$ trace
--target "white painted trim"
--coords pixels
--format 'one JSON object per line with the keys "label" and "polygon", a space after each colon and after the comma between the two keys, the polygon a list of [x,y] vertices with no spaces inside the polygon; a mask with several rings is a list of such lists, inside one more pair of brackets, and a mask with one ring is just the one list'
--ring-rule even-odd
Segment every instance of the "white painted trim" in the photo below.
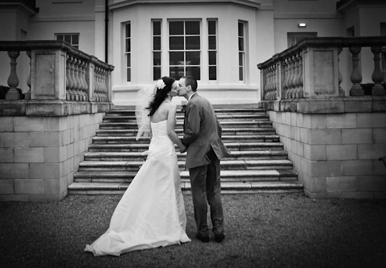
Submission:
{"label": "white painted trim", "polygon": [[283,14],[277,13],[275,14],[274,15],[274,19],[342,19],[342,15],[338,14],[321,13],[319,14],[289,14],[285,13]]}
{"label": "white painted trim", "polygon": [[31,18],[31,22],[61,22],[80,21],[95,21],[95,16],[91,15],[85,16],[80,16],[45,16],[35,17]]}
{"label": "white painted trim", "polygon": [[123,7],[135,5],[152,4],[158,4],[156,5],[163,4],[191,4],[195,3],[200,4],[227,4],[227,3],[240,5],[254,8],[259,9],[260,5],[260,1],[254,0],[148,0],[144,1],[138,0],[127,0],[127,1],[115,3],[110,5],[110,10],[118,9]]}

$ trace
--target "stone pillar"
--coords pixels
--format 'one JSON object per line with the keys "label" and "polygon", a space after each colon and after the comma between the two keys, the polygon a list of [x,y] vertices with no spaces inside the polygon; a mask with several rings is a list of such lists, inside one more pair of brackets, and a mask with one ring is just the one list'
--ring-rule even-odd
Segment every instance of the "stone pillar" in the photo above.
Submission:
{"label": "stone pillar", "polygon": [[31,59],[31,100],[66,100],[66,52],[59,50],[33,50],[31,54],[32,58]]}
{"label": "stone pillar", "polygon": [[[339,97],[339,77],[338,54],[338,47],[308,47],[304,54],[304,70],[305,72],[304,77],[304,97],[307,98]],[[313,75],[317,73],[319,75]]]}

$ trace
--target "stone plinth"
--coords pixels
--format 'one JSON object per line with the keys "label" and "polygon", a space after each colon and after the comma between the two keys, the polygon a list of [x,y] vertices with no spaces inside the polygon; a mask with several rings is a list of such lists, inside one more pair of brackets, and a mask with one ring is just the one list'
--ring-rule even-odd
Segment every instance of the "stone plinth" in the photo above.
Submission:
{"label": "stone plinth", "polygon": [[25,101],[11,102],[1,101],[0,120],[0,201],[48,201],[59,200],[67,196],[67,186],[73,182],[73,176],[88,149],[89,145],[99,126],[104,114],[110,107],[110,103],[101,103],[54,101]]}
{"label": "stone plinth", "polygon": [[305,192],[308,196],[315,198],[386,198],[386,166],[378,158],[386,156],[386,97],[359,97],[357,98],[340,98],[281,101],[263,103],[270,111],[268,112],[277,132],[280,136],[285,148],[299,175],[299,180],[304,184]]}

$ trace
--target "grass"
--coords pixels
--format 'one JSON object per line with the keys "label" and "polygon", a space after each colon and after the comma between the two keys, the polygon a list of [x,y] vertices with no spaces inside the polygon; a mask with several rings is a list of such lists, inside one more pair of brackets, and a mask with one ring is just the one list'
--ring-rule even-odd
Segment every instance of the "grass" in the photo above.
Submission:
{"label": "grass", "polygon": [[116,257],[111,256],[95,257],[90,253],[83,252],[85,244],[92,242],[108,228],[110,217],[121,196],[70,196],[59,202],[39,203],[6,202],[0,203],[0,267],[165,267],[344,267],[386,267],[386,200],[353,200],[333,199],[313,200],[301,194],[246,194],[242,195],[223,195],[223,203],[226,223],[226,239],[220,244],[213,241],[205,244],[194,238],[195,231],[191,195],[184,195],[188,221],[187,234],[193,239],[190,243],[162,248],[132,252]]}

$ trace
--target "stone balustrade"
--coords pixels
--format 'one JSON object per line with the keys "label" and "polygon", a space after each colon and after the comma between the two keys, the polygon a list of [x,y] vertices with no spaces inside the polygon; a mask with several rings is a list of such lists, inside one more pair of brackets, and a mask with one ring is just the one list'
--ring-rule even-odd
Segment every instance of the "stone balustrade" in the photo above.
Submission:
{"label": "stone balustrade", "polygon": [[[2,65],[2,72],[10,73],[7,80],[0,81],[1,85],[7,84],[9,88],[5,98],[0,100],[0,201],[45,201],[60,200],[68,194],[68,186],[74,181],[74,175],[83,159],[105,113],[111,106],[111,73],[114,67],[99,60],[95,57],[82,52],[61,41],[26,41],[24,42],[0,42],[0,49],[3,53],[2,60],[7,52],[11,64]],[[18,87],[21,82],[29,87],[29,91],[21,96]],[[3,66],[11,66],[7,71]]]}
{"label": "stone balustrade", "polygon": [[[276,100],[306,98],[344,97],[345,95],[356,96],[361,96],[365,95],[361,85],[362,79],[362,73],[360,63],[360,53],[363,48],[370,47],[373,54],[373,66],[372,79],[373,83],[371,96],[385,96],[385,89],[383,85],[385,75],[381,68],[381,59],[382,47],[386,47],[386,37],[351,37],[343,38],[327,37],[325,38],[312,38],[304,40],[282,52],[274,55],[272,58],[258,65],[261,73],[261,100]],[[350,78],[352,85],[346,95],[341,86],[343,79],[339,56],[344,48],[348,48],[351,54],[352,68]]]}
{"label": "stone balustrade", "polygon": [[[10,61],[10,66],[9,75],[7,83],[10,88],[6,95],[6,100],[11,101],[19,100],[21,96],[17,89],[19,82],[17,70],[17,59],[21,52],[25,52],[30,59],[30,66],[22,66],[22,69],[26,69],[29,74],[26,82],[30,89],[25,95],[25,100],[31,102],[21,103],[26,106],[18,109],[0,109],[0,112],[6,110],[10,113],[19,113],[24,109],[28,115],[48,115],[45,113],[49,110],[52,115],[63,115],[63,111],[70,111],[74,105],[72,102],[80,102],[87,103],[102,102],[109,103],[111,98],[111,73],[114,67],[101,61],[96,58],[74,48],[62,41],[2,41],[0,44],[0,51],[7,51]],[[88,105],[79,105],[84,109],[75,108],[70,114],[77,113],[89,113]],[[14,107],[18,106],[17,103],[4,102],[3,106]],[[54,103],[59,104],[54,107]]]}
{"label": "stone balustrade", "polygon": [[[386,168],[382,161],[386,155],[386,103],[384,73],[380,68],[382,47],[386,47],[386,37],[353,38],[314,38],[305,40],[258,65],[261,72],[261,106],[267,109],[271,120],[298,174],[299,181],[303,183],[305,193],[314,198],[386,198]],[[365,76],[374,83],[361,83]]]}

